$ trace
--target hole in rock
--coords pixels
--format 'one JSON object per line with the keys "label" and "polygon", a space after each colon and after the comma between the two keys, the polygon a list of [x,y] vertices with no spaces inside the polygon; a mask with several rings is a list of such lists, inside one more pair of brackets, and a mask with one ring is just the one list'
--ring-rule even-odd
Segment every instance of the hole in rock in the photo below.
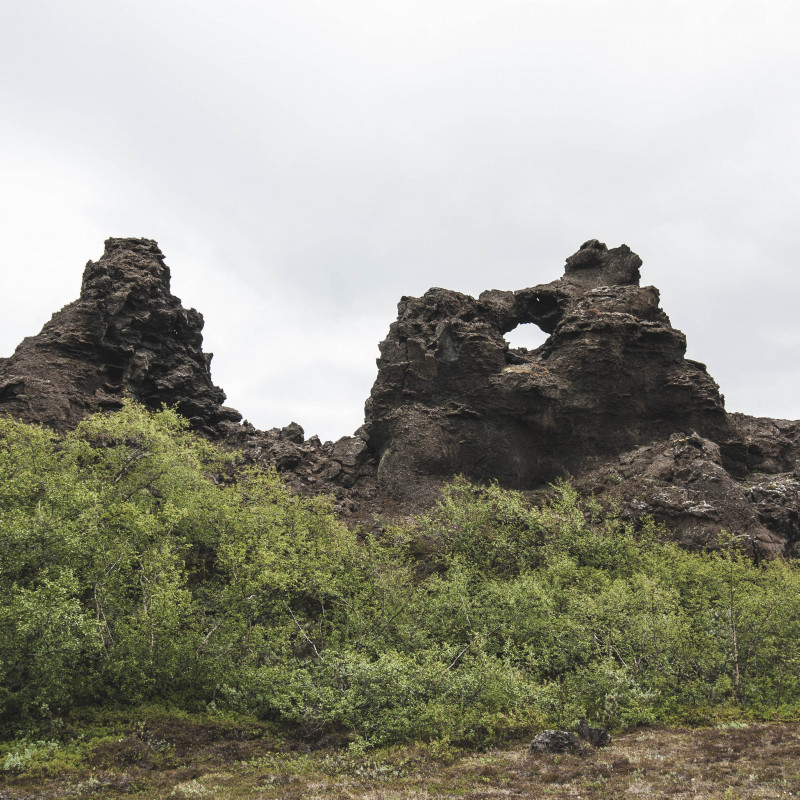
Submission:
{"label": "hole in rock", "polygon": [[124,375],[124,367],[109,365],[105,369],[107,380],[110,384],[118,384],[122,382]]}
{"label": "hole in rock", "polygon": [[523,323],[504,335],[511,349],[526,348],[529,350],[534,350],[542,345],[550,336],[539,328],[536,324],[530,323]]}

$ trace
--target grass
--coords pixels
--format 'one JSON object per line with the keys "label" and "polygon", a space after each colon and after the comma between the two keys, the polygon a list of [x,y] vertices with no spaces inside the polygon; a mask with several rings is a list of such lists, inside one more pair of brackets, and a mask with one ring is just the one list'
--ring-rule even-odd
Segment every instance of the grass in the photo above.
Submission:
{"label": "grass", "polygon": [[618,735],[609,747],[579,755],[533,755],[524,742],[484,752],[462,751],[447,743],[390,748],[363,754],[331,743],[314,746],[251,720],[220,720],[193,718],[144,710],[134,721],[112,715],[91,725],[92,736],[74,732],[65,745],[50,741],[18,743],[0,750],[0,800],[133,797],[148,800],[159,798],[231,800],[432,800],[530,798],[601,800],[636,797],[719,799],[800,797],[800,723],[732,723],[711,728],[645,728]]}

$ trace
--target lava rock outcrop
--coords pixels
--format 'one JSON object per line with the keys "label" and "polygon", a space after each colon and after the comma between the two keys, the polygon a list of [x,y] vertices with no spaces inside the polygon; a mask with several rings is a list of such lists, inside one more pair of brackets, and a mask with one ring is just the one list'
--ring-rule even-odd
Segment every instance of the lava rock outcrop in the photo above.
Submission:
{"label": "lava rock outcrop", "polygon": [[79,298],[56,313],[37,336],[25,338],[10,358],[0,358],[0,412],[28,422],[39,422],[61,431],[71,428],[92,412],[118,410],[127,396],[152,409],[173,404],[190,422],[193,429],[215,441],[239,448],[250,462],[276,467],[295,491],[334,494],[341,513],[353,513],[357,502],[366,508],[375,495],[374,464],[363,440],[355,436],[323,444],[315,435],[306,440],[302,426],[295,423],[261,432],[242,420],[240,412],[224,405],[225,393],[211,380],[210,365],[212,355],[202,352],[203,315],[193,309],[186,309],[170,291],[170,271],[155,240],[113,237],[107,240],[102,258],[85,266]]}
{"label": "lava rock outcrop", "polygon": [[[719,438],[728,436],[729,427],[718,387],[701,364],[684,358],[686,342],[659,307],[658,290],[639,286],[640,259],[625,246],[610,250],[593,239],[567,260],[564,276],[555,282],[513,292],[486,291],[477,299],[445,289],[430,289],[422,298],[402,298],[398,316],[381,348],[378,377],[367,405],[366,433],[378,460],[378,479],[402,501],[432,494],[437,484],[459,473],[475,481],[497,480],[506,487],[525,489],[581,470],[588,459],[613,456],[642,443],[664,438],[677,431]],[[510,349],[503,334],[525,323],[538,325],[551,336],[538,350]]]}
{"label": "lava rock outcrop", "polygon": [[184,309],[179,299],[170,294],[170,272],[156,243],[148,239],[107,239],[103,257],[86,265],[79,299],[56,313],[37,336],[24,339],[10,358],[0,360],[0,410],[17,418],[38,422],[64,431],[92,412],[117,409],[127,395],[154,409],[164,404],[175,405],[197,430],[213,435],[221,422],[236,422],[242,418],[235,410],[222,406],[226,394],[212,383],[210,372],[211,355],[202,353],[203,316],[193,309]]}
{"label": "lava rock outcrop", "polygon": [[[741,538],[755,557],[800,554],[800,423],[726,413],[719,389],[702,364],[685,358],[686,341],[659,306],[658,290],[640,283],[640,258],[625,245],[612,249],[592,239],[566,260],[563,276],[553,282],[515,291],[488,290],[476,298],[444,289],[431,289],[419,298],[402,297],[397,318],[381,346],[377,378],[366,406],[365,423],[354,436],[323,443],[295,423],[265,431],[257,430],[224,404],[225,394],[210,380],[210,355],[202,353],[202,316],[170,294],[170,273],[155,242],[144,239],[108,239],[103,257],[86,265],[80,298],[54,315],[38,336],[25,339],[10,358],[0,359],[0,413],[65,430],[90,413],[118,408],[127,395],[152,408],[174,404],[200,433],[221,444],[237,448],[248,462],[277,468],[295,492],[333,494],[340,514],[370,523],[376,514],[394,517],[417,513],[434,502],[442,484],[458,474],[539,495],[555,477],[570,477],[579,488],[634,520],[647,515],[665,523],[682,544],[695,548],[714,547],[722,528]],[[503,336],[520,324],[536,324],[550,336],[537,350],[511,349]]]}

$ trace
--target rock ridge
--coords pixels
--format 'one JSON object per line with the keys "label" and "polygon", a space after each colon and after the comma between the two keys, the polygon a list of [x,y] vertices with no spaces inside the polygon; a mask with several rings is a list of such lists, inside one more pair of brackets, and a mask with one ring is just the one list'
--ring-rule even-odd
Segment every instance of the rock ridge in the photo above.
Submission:
{"label": "rock ridge", "polygon": [[[377,377],[365,407],[365,423],[353,436],[323,443],[295,423],[261,432],[224,404],[225,393],[211,381],[211,355],[202,351],[203,316],[170,293],[170,271],[156,242],[147,239],[111,238],[100,260],[86,264],[79,298],[55,314],[38,335],[24,339],[10,358],[0,358],[0,413],[66,430],[90,413],[118,408],[127,396],[151,408],[174,404],[196,431],[221,444],[238,448],[249,462],[277,468],[295,492],[333,494],[340,514],[373,524],[376,514],[393,517],[416,513],[434,503],[442,484],[457,474],[536,494],[555,478],[570,476],[582,491],[616,507],[632,520],[648,514],[666,523],[684,545],[695,548],[713,547],[722,528],[740,534],[754,556],[800,555],[800,423],[727,413],[718,387],[702,363],[685,358],[686,337],[672,326],[655,287],[640,285],[641,259],[625,245],[610,249],[594,238],[566,260],[561,278],[517,291],[488,290],[475,297],[436,287],[417,298],[401,297],[397,316],[380,348]],[[504,335],[522,324],[535,324],[550,336],[538,349],[511,348]]]}

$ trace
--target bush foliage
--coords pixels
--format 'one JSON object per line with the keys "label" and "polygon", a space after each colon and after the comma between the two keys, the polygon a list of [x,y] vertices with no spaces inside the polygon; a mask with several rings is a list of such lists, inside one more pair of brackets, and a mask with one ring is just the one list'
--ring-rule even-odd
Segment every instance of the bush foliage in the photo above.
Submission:
{"label": "bush foliage", "polygon": [[386,526],[380,534],[349,530],[335,518],[328,500],[293,498],[276,474],[233,467],[232,459],[191,433],[173,410],[150,413],[131,402],[115,414],[94,416],[63,436],[4,418],[0,422],[0,724],[7,733],[52,727],[77,707],[161,702],[192,711],[233,710],[292,725],[307,736],[335,733],[367,746],[418,739],[484,743],[525,733],[544,725],[572,726],[581,715],[610,728],[652,721],[703,721],[719,715],[794,716],[800,707],[800,575],[794,565],[778,561],[755,565],[742,555],[733,534],[715,554],[690,554],[667,541],[651,523],[637,528],[582,501],[567,484],[559,485],[553,502],[534,509],[517,493],[455,481],[432,511],[407,527]]}

